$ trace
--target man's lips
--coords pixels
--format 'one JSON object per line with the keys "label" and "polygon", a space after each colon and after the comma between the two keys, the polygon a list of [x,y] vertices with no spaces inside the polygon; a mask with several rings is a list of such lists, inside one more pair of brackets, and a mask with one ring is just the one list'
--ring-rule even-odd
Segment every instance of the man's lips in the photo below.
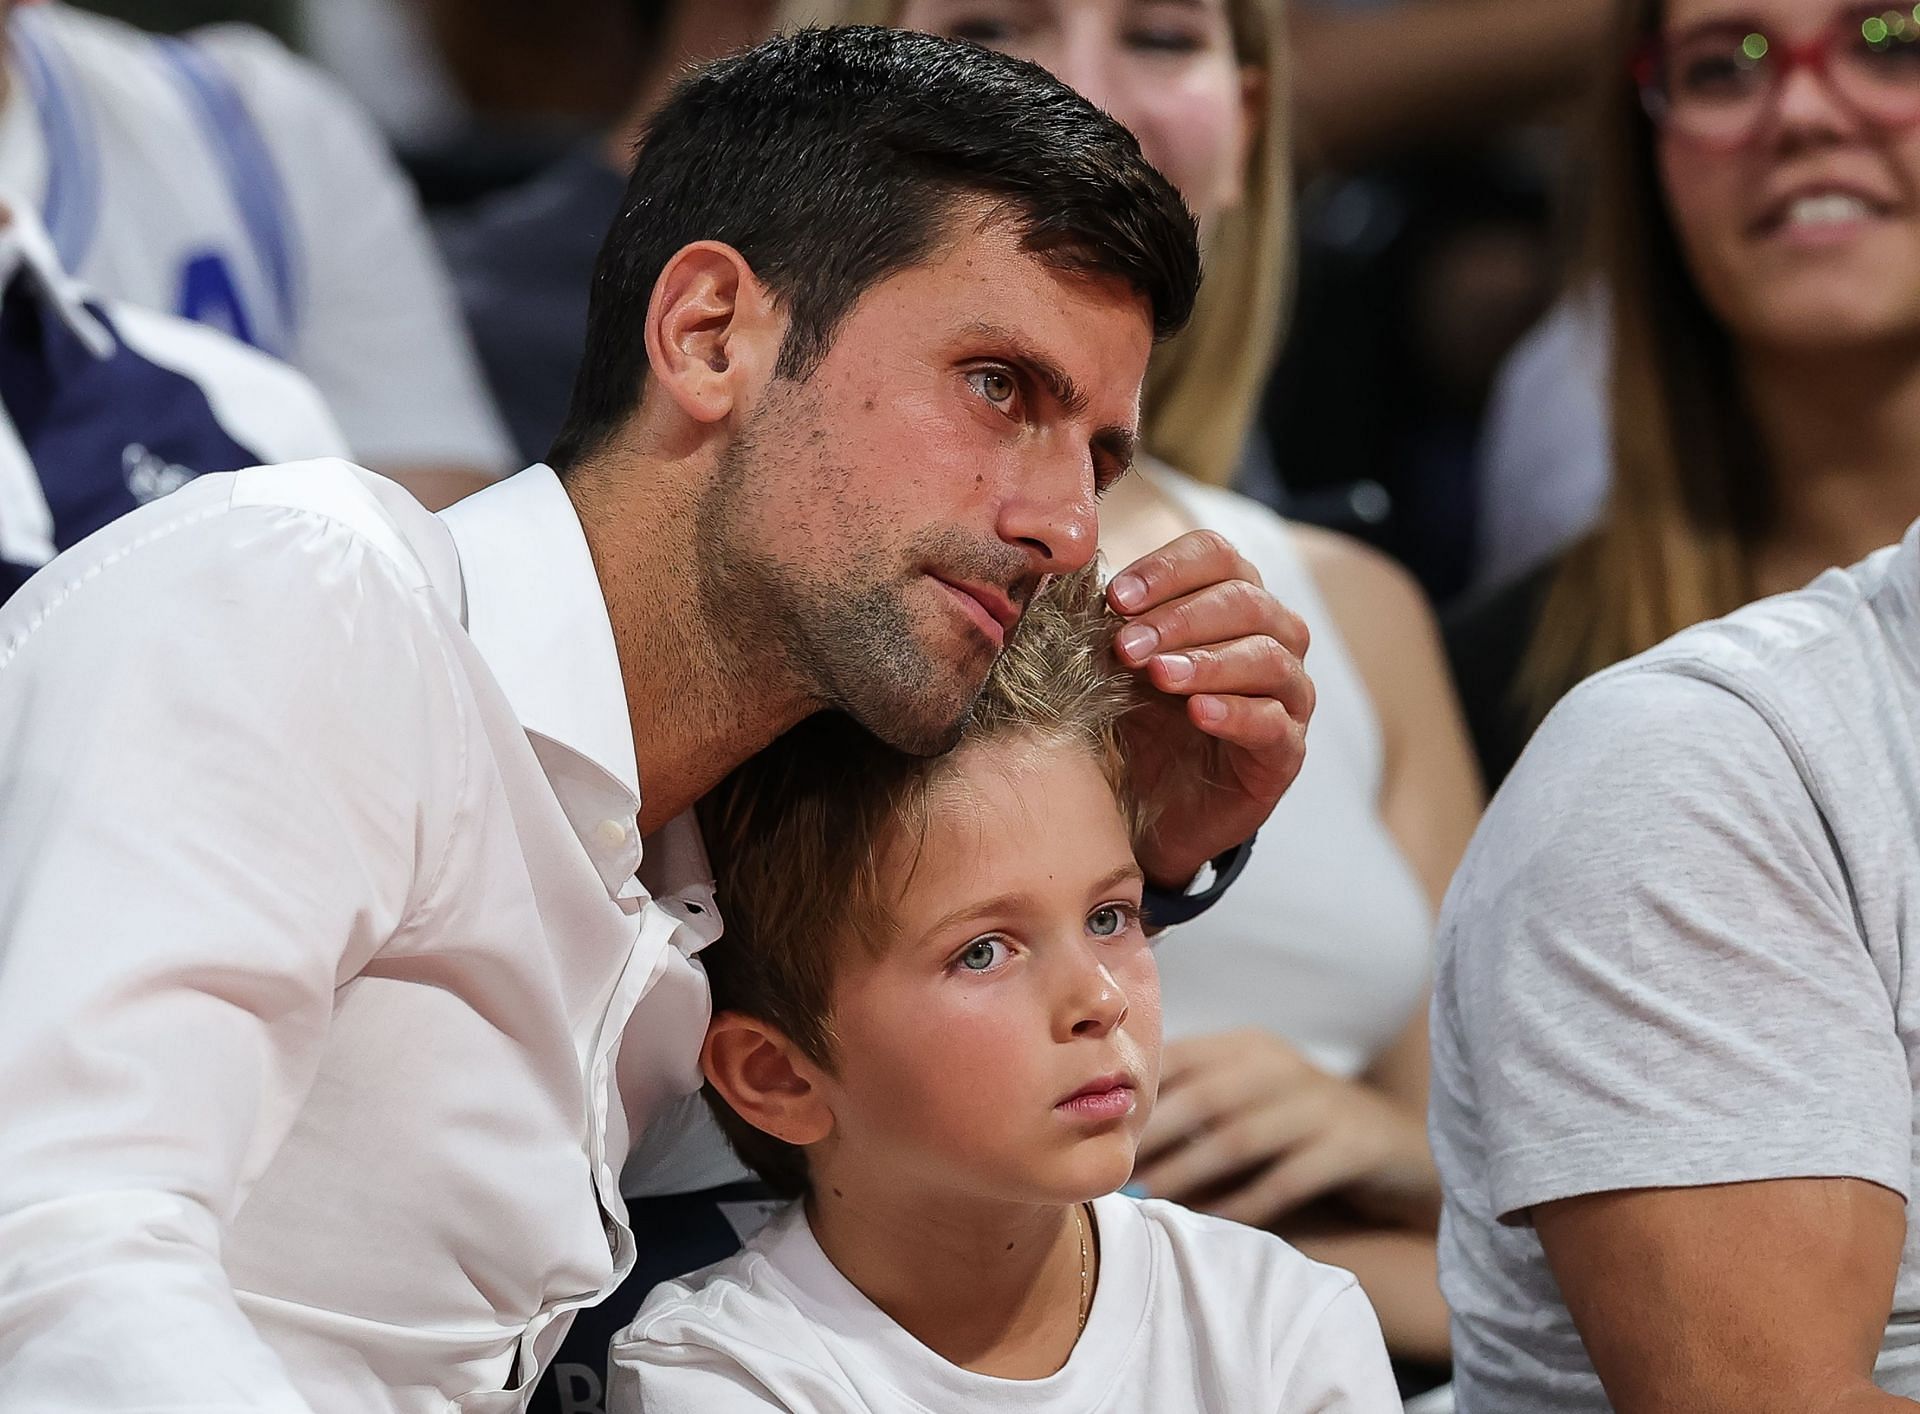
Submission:
{"label": "man's lips", "polygon": [[978,624],[994,646],[1000,646],[1020,617],[1020,610],[1006,594],[996,587],[982,583],[955,580],[933,573],[929,577],[950,593]]}
{"label": "man's lips", "polygon": [[1055,1109],[1074,1117],[1097,1120],[1107,1120],[1123,1118],[1132,1113],[1137,1101],[1136,1088],[1131,1078],[1122,1072],[1100,1077],[1083,1086],[1056,1104]]}

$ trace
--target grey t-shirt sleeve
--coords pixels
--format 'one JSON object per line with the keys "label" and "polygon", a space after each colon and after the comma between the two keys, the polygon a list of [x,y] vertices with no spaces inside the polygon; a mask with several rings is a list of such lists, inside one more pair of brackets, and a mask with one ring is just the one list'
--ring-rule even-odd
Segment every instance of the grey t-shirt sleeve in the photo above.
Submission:
{"label": "grey t-shirt sleeve", "polygon": [[1585,685],[1554,712],[1490,814],[1443,921],[1443,946],[1454,949],[1461,1031],[1477,1079],[1491,1212],[1512,1220],[1533,1204],[1594,1192],[1801,1177],[1863,1177],[1907,1196],[1912,1168],[1910,1084],[1889,988],[1857,925],[1844,866],[1791,750],[1757,707],[1725,688],[1674,672],[1625,669]]}

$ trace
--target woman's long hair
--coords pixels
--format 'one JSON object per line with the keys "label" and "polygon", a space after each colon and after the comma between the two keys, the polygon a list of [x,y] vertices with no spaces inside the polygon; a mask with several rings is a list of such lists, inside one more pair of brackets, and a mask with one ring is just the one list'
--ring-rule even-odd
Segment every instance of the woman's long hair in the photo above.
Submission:
{"label": "woman's long hair", "polygon": [[1707,305],[1686,264],[1659,179],[1652,126],[1629,75],[1633,56],[1662,22],[1660,0],[1623,0],[1594,112],[1593,183],[1588,198],[1586,263],[1611,304],[1610,397],[1613,485],[1600,525],[1565,555],[1552,583],[1520,671],[1518,690],[1532,727],[1579,679],[1650,647],[1686,626],[1730,612],[1754,596],[1753,550],[1771,520],[1771,478],[1749,414],[1730,335]]}
{"label": "woman's long hair", "polygon": [[[1147,454],[1196,479],[1225,487],[1233,481],[1284,326],[1291,269],[1292,185],[1290,155],[1288,49],[1281,0],[1227,0],[1238,62],[1265,75],[1264,121],[1251,146],[1242,203],[1206,232],[1206,275],[1192,320],[1184,332],[1156,350],[1149,368],[1143,407],[1142,444]],[[895,24],[902,7],[901,0],[789,0],[782,22]]]}

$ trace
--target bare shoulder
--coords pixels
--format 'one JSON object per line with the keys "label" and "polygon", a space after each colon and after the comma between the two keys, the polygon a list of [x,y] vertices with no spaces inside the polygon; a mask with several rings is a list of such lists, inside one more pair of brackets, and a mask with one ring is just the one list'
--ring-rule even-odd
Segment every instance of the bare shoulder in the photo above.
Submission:
{"label": "bare shoulder", "polygon": [[1413,649],[1434,653],[1438,635],[1433,612],[1417,580],[1389,556],[1357,539],[1319,527],[1288,520],[1285,524],[1311,577],[1325,599],[1340,634],[1372,687],[1375,664]]}

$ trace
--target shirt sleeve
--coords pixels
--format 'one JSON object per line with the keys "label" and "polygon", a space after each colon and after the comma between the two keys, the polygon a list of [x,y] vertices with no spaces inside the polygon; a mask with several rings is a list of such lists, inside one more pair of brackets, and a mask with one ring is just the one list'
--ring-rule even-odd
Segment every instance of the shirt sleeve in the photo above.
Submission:
{"label": "shirt sleeve", "polygon": [[413,191],[371,121],[333,81],[262,33],[240,26],[219,26],[197,33],[196,40],[225,68],[241,91],[272,153],[298,229],[299,333],[289,357],[319,388],[359,461],[385,473],[413,466],[463,466],[503,475],[517,459],[487,391],[451,286]]}
{"label": "shirt sleeve", "polygon": [[1288,1348],[1287,1368],[1278,1372],[1272,1387],[1282,1393],[1275,1407],[1279,1414],[1383,1414],[1401,1409],[1402,1403],[1376,1315],[1360,1287],[1349,1276],[1308,1327],[1299,1345]]}
{"label": "shirt sleeve", "polygon": [[1856,920],[1849,873],[1793,752],[1759,708],[1726,687],[1675,672],[1638,668],[1588,682],[1552,715],[1487,818],[1446,909],[1440,946],[1456,972],[1450,991],[1485,1133],[1490,1211],[1510,1219],[1534,1204],[1592,1192],[1808,1177],[1861,1177],[1908,1195],[1912,1093],[1889,991],[1897,959],[1875,957]]}
{"label": "shirt sleeve", "polygon": [[768,1414],[768,1410],[803,1414],[859,1414],[852,1404],[809,1402],[803,1409],[776,1397],[741,1364],[720,1350],[701,1343],[670,1343],[642,1339],[616,1340],[610,1358],[606,1414]]}
{"label": "shirt sleeve", "polygon": [[0,612],[0,1365],[0,1411],[285,1411],[307,1409],[283,1366],[247,1321],[220,1261],[222,1234],[296,1119],[328,1032],[333,994],[402,923],[415,877],[437,863],[444,834],[419,804],[436,729],[410,685],[444,667],[424,659],[409,588],[365,542],[317,516],[274,508],[224,509],[229,477],[210,477],[125,519],[51,564]]}

